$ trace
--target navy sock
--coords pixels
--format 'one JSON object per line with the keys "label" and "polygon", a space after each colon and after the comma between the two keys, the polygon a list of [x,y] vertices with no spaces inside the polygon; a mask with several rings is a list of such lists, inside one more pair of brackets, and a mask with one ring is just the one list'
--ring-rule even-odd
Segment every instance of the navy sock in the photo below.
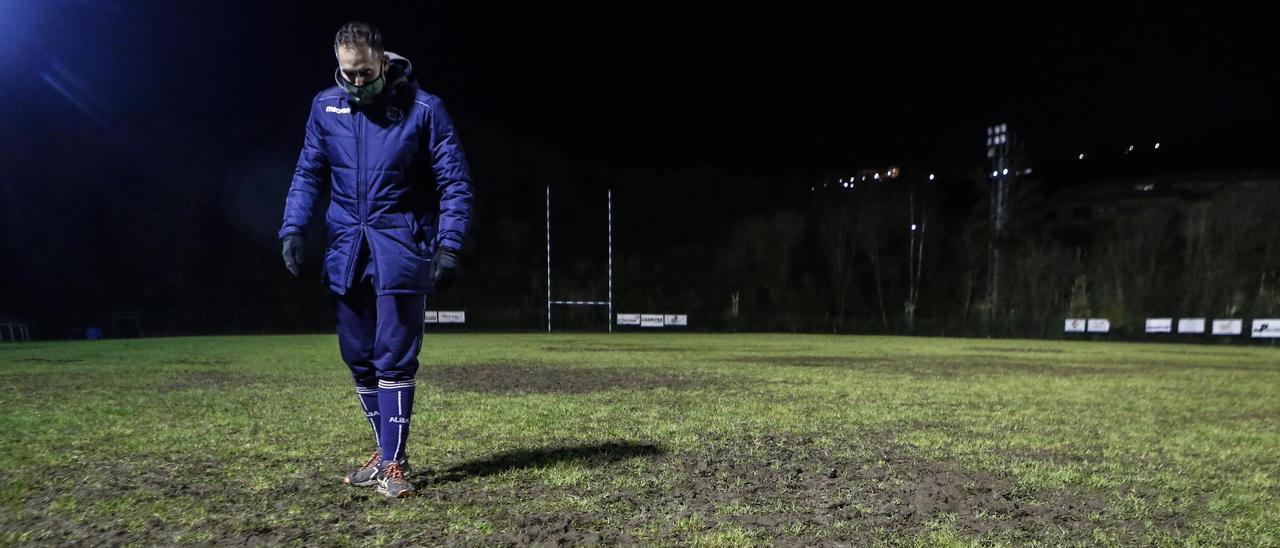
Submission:
{"label": "navy sock", "polygon": [[383,461],[398,461],[404,458],[412,413],[415,384],[415,379],[398,381],[379,380],[378,402],[381,413],[380,447]]}
{"label": "navy sock", "polygon": [[357,384],[356,391],[366,418],[372,428],[375,444],[380,447],[381,443],[381,420],[379,410],[379,391],[376,385],[365,387]]}

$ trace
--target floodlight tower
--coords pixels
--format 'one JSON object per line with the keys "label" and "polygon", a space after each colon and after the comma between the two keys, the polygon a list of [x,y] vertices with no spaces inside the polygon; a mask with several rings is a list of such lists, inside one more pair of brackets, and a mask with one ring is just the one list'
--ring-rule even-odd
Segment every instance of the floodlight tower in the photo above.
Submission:
{"label": "floodlight tower", "polygon": [[1011,151],[1014,138],[1006,123],[987,127],[987,157],[991,171],[991,216],[993,231],[990,246],[990,258],[988,288],[988,335],[990,335],[998,309],[1000,276],[1000,248],[1007,219],[1007,207],[1009,187],[1017,173],[1012,165]]}

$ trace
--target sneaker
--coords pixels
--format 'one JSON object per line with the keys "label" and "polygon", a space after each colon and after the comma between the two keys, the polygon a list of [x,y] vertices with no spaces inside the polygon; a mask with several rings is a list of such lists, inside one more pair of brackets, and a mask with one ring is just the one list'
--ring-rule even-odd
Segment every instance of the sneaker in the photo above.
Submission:
{"label": "sneaker", "polygon": [[343,477],[343,483],[355,486],[369,486],[374,485],[377,481],[376,476],[378,472],[378,465],[380,462],[380,453],[375,451],[368,460],[357,470]]}
{"label": "sneaker", "polygon": [[395,498],[407,497],[413,494],[414,487],[404,476],[406,471],[403,467],[404,463],[393,461],[383,463],[382,468],[376,476],[377,486],[376,493]]}
{"label": "sneaker", "polygon": [[[374,486],[377,482],[378,466],[381,460],[379,452],[375,451],[367,461],[357,470],[343,477],[343,483],[355,486]],[[406,457],[400,463],[400,468],[404,474],[409,474],[413,471]]]}

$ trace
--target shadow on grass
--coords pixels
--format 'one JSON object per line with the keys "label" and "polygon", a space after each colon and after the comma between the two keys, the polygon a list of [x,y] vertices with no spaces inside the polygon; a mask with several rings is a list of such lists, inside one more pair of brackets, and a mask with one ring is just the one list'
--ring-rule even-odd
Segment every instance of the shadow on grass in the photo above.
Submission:
{"label": "shadow on grass", "polygon": [[495,475],[511,470],[540,467],[567,462],[573,462],[592,467],[601,466],[637,457],[648,457],[664,455],[666,451],[660,445],[624,441],[593,444],[511,450],[463,463],[435,474],[430,483],[437,484],[454,482]]}

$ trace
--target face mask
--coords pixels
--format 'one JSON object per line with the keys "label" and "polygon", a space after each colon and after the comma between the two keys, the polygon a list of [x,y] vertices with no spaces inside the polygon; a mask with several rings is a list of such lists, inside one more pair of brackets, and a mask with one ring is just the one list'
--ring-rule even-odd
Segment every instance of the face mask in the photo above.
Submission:
{"label": "face mask", "polygon": [[385,69],[377,79],[362,86],[357,86],[347,81],[339,72],[335,72],[335,78],[338,84],[352,96],[357,104],[363,105],[371,103],[383,90],[385,86]]}

